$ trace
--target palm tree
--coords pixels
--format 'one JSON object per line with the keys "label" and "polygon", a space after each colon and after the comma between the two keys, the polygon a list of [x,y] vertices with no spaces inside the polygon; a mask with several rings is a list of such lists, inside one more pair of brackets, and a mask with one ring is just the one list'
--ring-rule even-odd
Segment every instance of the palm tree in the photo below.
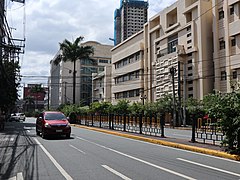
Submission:
{"label": "palm tree", "polygon": [[25,111],[27,111],[28,113],[29,109],[29,105],[31,107],[34,103],[34,98],[32,96],[28,96],[24,99],[25,101],[25,108],[26,106]]}
{"label": "palm tree", "polygon": [[46,94],[45,90],[42,86],[42,84],[37,84],[31,88],[30,92],[33,93],[36,101],[35,107],[36,106],[35,108],[38,109],[38,100],[39,96],[38,96],[40,92],[41,96],[42,94]]}
{"label": "palm tree", "polygon": [[67,62],[65,61],[69,61],[73,62],[73,104],[75,104],[75,98],[76,80],[76,61],[79,60],[84,59],[88,59],[90,55],[94,53],[93,47],[91,46],[82,46],[81,44],[81,40],[82,42],[84,38],[81,36],[77,38],[76,39],[73,43],[69,41],[66,39],[62,42],[64,43],[59,43],[60,45],[60,50],[62,51],[62,55],[53,62],[57,65],[62,61]]}

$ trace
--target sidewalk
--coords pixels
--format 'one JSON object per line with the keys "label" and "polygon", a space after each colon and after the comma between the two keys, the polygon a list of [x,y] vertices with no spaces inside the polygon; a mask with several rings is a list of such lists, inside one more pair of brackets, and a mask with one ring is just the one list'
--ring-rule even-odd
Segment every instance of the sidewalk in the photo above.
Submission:
{"label": "sidewalk", "polygon": [[143,141],[147,142],[161,145],[176,148],[187,150],[191,151],[219,157],[240,161],[240,156],[236,155],[232,155],[223,151],[225,150],[219,146],[210,144],[205,144],[197,142],[193,143],[188,140],[175,138],[165,137],[164,138],[160,137],[146,135],[142,134],[132,133],[120,131],[113,130],[86,126],[74,124],[71,126],[87,129],[105,133],[124,137]]}

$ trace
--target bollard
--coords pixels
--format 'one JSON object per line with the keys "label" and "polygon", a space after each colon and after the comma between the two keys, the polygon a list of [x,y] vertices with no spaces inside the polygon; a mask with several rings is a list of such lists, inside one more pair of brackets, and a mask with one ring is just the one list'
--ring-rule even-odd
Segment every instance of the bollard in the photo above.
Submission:
{"label": "bollard", "polygon": [[123,131],[126,131],[126,114],[124,114],[124,124]]}
{"label": "bollard", "polygon": [[192,120],[192,137],[191,142],[194,143],[196,142],[195,135],[196,125],[196,121],[194,115],[190,115],[190,117]]}
{"label": "bollard", "polygon": [[165,138],[163,137],[165,137],[164,132],[165,118],[165,114],[164,113],[160,113],[160,121],[161,133],[161,137]]}
{"label": "bollard", "polygon": [[93,114],[90,115],[92,115],[91,119],[92,117],[92,128],[94,125]]}
{"label": "bollard", "polygon": [[139,121],[139,126],[140,132],[138,133],[142,134],[142,118],[143,118],[142,114],[140,114]]}

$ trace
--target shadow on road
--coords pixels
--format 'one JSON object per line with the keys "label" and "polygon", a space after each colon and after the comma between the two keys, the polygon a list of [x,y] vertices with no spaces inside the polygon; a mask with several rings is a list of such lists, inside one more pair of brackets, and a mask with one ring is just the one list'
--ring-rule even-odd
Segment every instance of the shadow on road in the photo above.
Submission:
{"label": "shadow on road", "polygon": [[39,179],[38,172],[38,158],[36,158],[38,155],[38,147],[35,141],[31,137],[31,135],[27,134],[25,127],[31,128],[35,127],[35,124],[28,123],[14,122],[6,122],[5,130],[0,132],[0,155],[1,153],[0,160],[0,179],[8,179],[14,177],[18,173],[22,172],[25,178],[23,179]]}

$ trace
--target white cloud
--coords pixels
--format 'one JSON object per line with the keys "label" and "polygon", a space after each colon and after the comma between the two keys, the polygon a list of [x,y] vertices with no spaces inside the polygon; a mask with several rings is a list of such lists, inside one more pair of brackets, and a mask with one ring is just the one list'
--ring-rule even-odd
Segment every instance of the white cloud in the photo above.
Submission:
{"label": "white cloud", "polygon": [[[25,76],[38,76],[41,78],[23,78],[23,83],[29,83],[35,81],[35,83],[40,83],[47,82],[47,78],[43,76],[49,76],[50,66],[50,61],[58,50],[60,41],[61,43],[65,38],[71,40],[81,35],[85,37],[85,41],[94,40],[104,44],[112,44],[112,42],[108,39],[113,37],[113,20],[114,10],[120,6],[120,0],[106,0],[102,1],[96,0],[73,0],[69,1],[63,0],[26,0],[25,9],[21,4],[14,2],[14,3],[9,0],[7,7],[8,9],[7,14],[9,26],[17,29],[13,31],[13,37],[23,38],[24,30],[23,21],[24,23],[24,10],[26,13],[26,46],[21,69],[21,74]],[[151,17],[161,11],[161,10],[175,2],[177,0],[149,0],[149,17]]]}

